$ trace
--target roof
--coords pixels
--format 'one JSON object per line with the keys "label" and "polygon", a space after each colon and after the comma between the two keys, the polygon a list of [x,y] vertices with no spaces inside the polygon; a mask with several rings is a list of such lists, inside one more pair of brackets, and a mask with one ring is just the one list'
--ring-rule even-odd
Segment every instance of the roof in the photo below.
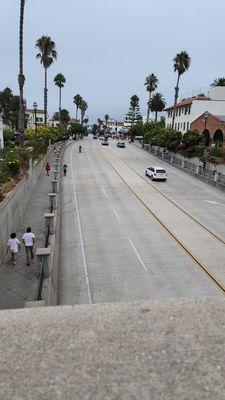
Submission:
{"label": "roof", "polygon": [[225,115],[216,115],[214,116],[220,120],[225,121]]}
{"label": "roof", "polygon": [[[177,103],[176,108],[183,107],[189,105],[191,105],[193,101],[203,101],[208,100],[208,101],[212,99],[209,97],[197,96],[195,97],[183,100],[181,102]],[[173,109],[173,106],[169,107],[165,109],[164,110],[164,111],[168,111]]]}
{"label": "roof", "polygon": [[[38,109],[35,111],[38,113],[43,113],[44,115],[44,110]],[[30,112],[34,113],[34,109],[26,109],[25,112]]]}
{"label": "roof", "polygon": [[[210,117],[212,121],[212,119],[219,121],[220,123],[221,121],[225,122],[225,115],[217,115],[211,114],[211,113],[207,111],[208,115],[208,120]],[[197,121],[200,119],[202,120],[202,118],[203,120],[206,112],[204,112],[193,121],[191,122],[191,126],[192,125]]]}

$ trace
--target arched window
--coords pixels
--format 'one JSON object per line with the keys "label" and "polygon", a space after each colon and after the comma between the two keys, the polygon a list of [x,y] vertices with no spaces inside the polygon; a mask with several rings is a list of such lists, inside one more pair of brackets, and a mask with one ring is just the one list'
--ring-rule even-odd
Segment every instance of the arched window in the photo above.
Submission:
{"label": "arched window", "polygon": [[218,128],[214,134],[213,139],[213,143],[214,141],[217,145],[221,145],[223,142],[223,133],[220,128],[219,130]]}

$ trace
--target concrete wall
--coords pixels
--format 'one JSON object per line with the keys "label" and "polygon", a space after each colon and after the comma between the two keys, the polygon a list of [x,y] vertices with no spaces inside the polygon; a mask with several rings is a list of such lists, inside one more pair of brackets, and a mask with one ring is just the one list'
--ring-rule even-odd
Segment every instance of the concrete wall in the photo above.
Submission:
{"label": "concrete wall", "polygon": [[26,208],[31,195],[32,190],[36,184],[39,176],[45,163],[46,157],[44,157],[34,168],[30,161],[30,167],[28,172],[24,178],[20,182],[13,191],[10,192],[6,197],[0,204],[0,263],[2,263],[4,259],[6,252],[7,248],[6,244],[8,240],[10,233],[16,230],[23,216],[24,212]]}

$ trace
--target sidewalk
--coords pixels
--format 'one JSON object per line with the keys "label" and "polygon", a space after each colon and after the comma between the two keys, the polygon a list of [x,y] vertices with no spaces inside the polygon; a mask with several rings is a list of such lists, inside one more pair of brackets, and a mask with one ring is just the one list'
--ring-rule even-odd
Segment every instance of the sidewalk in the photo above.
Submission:
{"label": "sidewalk", "polygon": [[[21,243],[21,249],[18,254],[16,267],[13,267],[11,261],[11,255],[9,252],[0,268],[0,309],[6,309],[23,308],[26,301],[34,301],[36,294],[37,283],[36,272],[36,258],[31,262],[30,266],[26,266],[26,259],[25,250],[21,240],[24,232],[25,234],[27,226],[31,226],[32,230],[36,236],[35,249],[38,247],[43,247],[44,241],[44,213],[48,212],[49,202],[48,193],[51,192],[51,185],[50,183],[53,178],[51,172],[49,177],[46,174],[45,168],[43,170],[32,193],[30,200],[24,214],[23,220],[18,228],[16,233]],[[51,151],[48,156],[47,159],[51,166],[51,171],[53,170],[53,163],[56,155]]]}

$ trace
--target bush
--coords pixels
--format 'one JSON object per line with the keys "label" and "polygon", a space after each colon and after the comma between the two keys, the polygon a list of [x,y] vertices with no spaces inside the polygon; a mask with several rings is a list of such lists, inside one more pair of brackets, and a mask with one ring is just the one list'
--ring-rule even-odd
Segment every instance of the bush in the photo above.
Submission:
{"label": "bush", "polygon": [[18,174],[18,173],[20,169],[20,164],[18,160],[14,160],[16,161],[10,161],[8,164],[8,168],[11,175],[14,176],[17,174]]}

